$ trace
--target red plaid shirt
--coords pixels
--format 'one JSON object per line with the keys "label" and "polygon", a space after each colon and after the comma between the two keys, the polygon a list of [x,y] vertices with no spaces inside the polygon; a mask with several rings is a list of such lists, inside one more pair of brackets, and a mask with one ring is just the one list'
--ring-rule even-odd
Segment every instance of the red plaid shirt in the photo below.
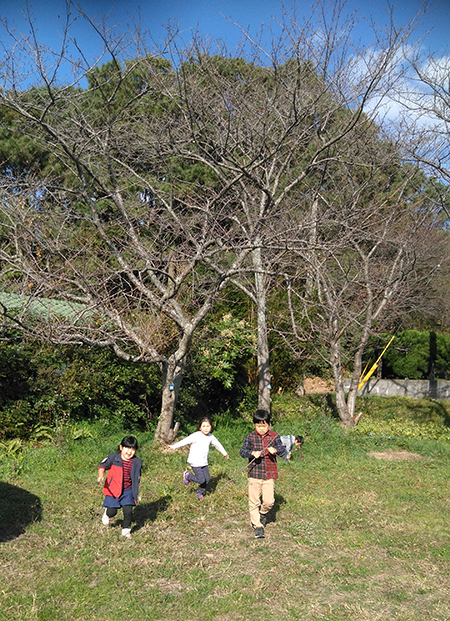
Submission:
{"label": "red plaid shirt", "polygon": [[[281,441],[280,436],[272,431],[268,431],[263,437],[255,432],[248,434],[245,439],[240,452],[241,457],[249,459],[248,474],[249,477],[261,479],[277,479],[278,475],[276,457],[275,455],[282,457],[286,452],[286,448]],[[264,451],[263,456],[256,459],[252,456],[252,451]],[[267,451],[268,446],[273,446],[277,452],[274,456]]]}

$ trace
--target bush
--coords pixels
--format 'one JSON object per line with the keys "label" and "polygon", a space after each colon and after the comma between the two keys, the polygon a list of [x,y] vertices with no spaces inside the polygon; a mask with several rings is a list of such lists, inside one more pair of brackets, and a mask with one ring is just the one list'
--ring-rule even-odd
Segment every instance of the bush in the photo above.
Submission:
{"label": "bush", "polygon": [[112,352],[84,347],[55,347],[50,345],[30,342],[0,343],[0,379],[2,387],[2,400],[0,404],[0,438],[16,437],[27,438],[35,424],[53,425],[60,420],[104,419],[126,428],[153,426],[160,407],[160,388],[159,371],[154,367],[142,364],[128,363],[118,358]]}
{"label": "bush", "polygon": [[[431,331],[406,330],[397,334],[392,344],[383,356],[382,365],[382,371],[383,377],[388,378],[429,379],[432,368],[436,379],[450,379],[450,334],[437,334]],[[367,359],[373,363],[389,340],[392,335],[384,334],[376,338],[367,351]]]}

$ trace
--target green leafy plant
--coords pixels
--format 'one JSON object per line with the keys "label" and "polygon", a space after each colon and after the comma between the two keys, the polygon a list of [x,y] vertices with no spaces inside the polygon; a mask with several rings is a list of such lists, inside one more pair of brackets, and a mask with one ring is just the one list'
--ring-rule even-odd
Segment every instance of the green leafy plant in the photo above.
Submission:
{"label": "green leafy plant", "polygon": [[5,457],[7,458],[16,457],[22,452],[23,444],[22,440],[18,438],[13,438],[15,439],[5,440],[0,442],[0,457]]}
{"label": "green leafy plant", "polygon": [[224,314],[214,322],[210,322],[202,337],[195,354],[196,365],[200,368],[196,372],[204,373],[217,380],[227,389],[231,389],[235,381],[236,376],[239,371],[239,365],[250,356],[254,355],[256,346],[256,337],[253,327],[244,319],[239,319],[229,312]]}
{"label": "green leafy plant", "polygon": [[53,440],[54,436],[54,429],[47,425],[39,424],[35,424],[32,428],[30,432],[29,439],[33,442],[41,442],[45,440]]}
{"label": "green leafy plant", "polygon": [[0,461],[3,467],[6,467],[6,471],[9,470],[13,474],[19,474],[22,468],[24,459],[24,455],[23,451],[25,446],[24,442],[18,438],[14,438],[9,440],[0,441]]}

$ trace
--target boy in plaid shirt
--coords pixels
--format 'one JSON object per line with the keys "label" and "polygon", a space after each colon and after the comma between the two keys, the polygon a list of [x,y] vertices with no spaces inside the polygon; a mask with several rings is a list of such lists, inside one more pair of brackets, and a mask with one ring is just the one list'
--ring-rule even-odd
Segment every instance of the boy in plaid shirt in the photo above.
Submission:
{"label": "boy in plaid shirt", "polygon": [[267,515],[274,504],[274,480],[278,477],[276,455],[283,457],[286,453],[286,448],[282,443],[279,435],[270,430],[271,415],[267,410],[257,410],[253,416],[254,431],[247,435],[240,451],[241,457],[249,459],[248,472],[248,490],[250,518],[256,538],[264,538],[264,527],[267,522]]}

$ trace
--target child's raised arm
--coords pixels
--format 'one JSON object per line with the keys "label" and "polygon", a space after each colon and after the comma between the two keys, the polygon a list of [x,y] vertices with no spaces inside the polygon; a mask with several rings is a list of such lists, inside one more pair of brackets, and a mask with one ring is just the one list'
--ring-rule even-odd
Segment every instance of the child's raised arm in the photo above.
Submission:
{"label": "child's raised arm", "polygon": [[173,450],[187,445],[188,445],[192,443],[194,434],[192,434],[181,440],[172,445],[170,445],[167,447]]}

